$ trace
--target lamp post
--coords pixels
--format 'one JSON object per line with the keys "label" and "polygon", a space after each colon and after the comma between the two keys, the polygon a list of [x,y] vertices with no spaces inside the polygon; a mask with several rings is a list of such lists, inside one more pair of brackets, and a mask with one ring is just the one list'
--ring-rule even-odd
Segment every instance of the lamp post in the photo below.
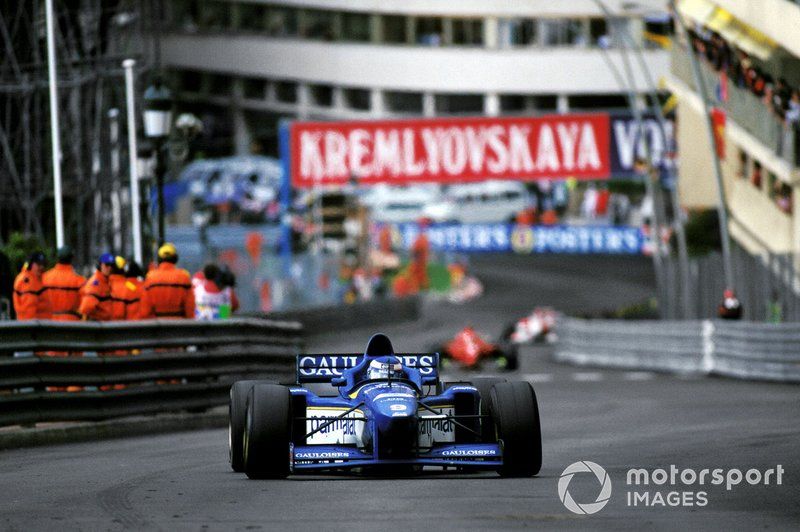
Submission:
{"label": "lamp post", "polygon": [[153,141],[156,160],[156,166],[155,171],[157,182],[158,222],[158,246],[162,245],[165,241],[165,211],[163,190],[166,167],[163,158],[162,149],[165,141],[170,133],[172,118],[172,98],[170,90],[164,85],[161,79],[157,78],[153,84],[144,91],[144,125],[145,135]]}

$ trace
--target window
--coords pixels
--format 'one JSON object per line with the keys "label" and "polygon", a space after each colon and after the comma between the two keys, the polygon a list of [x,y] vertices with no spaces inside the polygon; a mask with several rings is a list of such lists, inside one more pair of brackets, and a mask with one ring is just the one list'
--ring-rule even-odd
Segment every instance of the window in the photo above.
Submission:
{"label": "window", "polygon": [[540,111],[553,111],[557,110],[557,95],[542,95],[535,97],[535,108]]}
{"label": "window", "polygon": [[524,46],[533,45],[537,44],[537,28],[536,21],[532,19],[501,19],[499,22],[499,41],[501,47]]}
{"label": "window", "polygon": [[586,36],[583,31],[583,24],[581,20],[571,19],[552,19],[541,21],[541,27],[543,43],[546,46],[559,46],[572,45],[579,46],[586,45],[587,41]]}
{"label": "window", "polygon": [[605,94],[592,94],[588,95],[576,95],[568,97],[570,109],[620,109],[629,107],[627,98],[623,95]]}
{"label": "window", "polygon": [[605,18],[591,18],[589,22],[589,42],[594,46],[600,46],[603,42],[603,38],[608,35],[607,23]]}
{"label": "window", "polygon": [[749,160],[747,153],[743,150],[739,149],[738,152],[738,166],[737,173],[738,177],[742,178],[746,178],[748,174]]}
{"label": "window", "polygon": [[440,46],[442,43],[442,22],[441,18],[425,17],[416,19],[416,39],[419,44],[431,46]]}
{"label": "window", "polygon": [[328,107],[332,106],[333,102],[333,87],[329,85],[310,85],[309,88],[312,104],[317,106]]}
{"label": "window", "polygon": [[203,87],[203,75],[201,72],[189,70],[185,70],[179,72],[179,85],[182,91],[197,93],[201,92]]}
{"label": "window", "polygon": [[437,94],[435,97],[435,109],[437,113],[446,114],[456,114],[483,113],[483,95],[479,94]]}
{"label": "window", "polygon": [[500,95],[500,107],[501,113],[508,113],[512,114],[524,111],[527,107],[526,97],[524,95],[516,94],[506,94],[504,95]]}
{"label": "window", "polygon": [[351,109],[360,110],[370,110],[370,92],[365,89],[344,89],[343,94],[346,106]]}
{"label": "window", "polygon": [[267,35],[275,37],[292,37],[298,35],[298,9],[279,7],[275,7],[269,6],[267,13]]}
{"label": "window", "polygon": [[368,14],[356,13],[344,13],[342,16],[342,37],[344,41],[369,42],[371,38],[370,29],[370,17]]}
{"label": "window", "polygon": [[243,96],[247,99],[264,99],[265,97],[267,83],[265,79],[251,78],[244,78],[242,81]]}
{"label": "window", "polygon": [[229,76],[221,74],[209,74],[209,93],[214,96],[227,96],[231,94],[232,84],[232,80]]}
{"label": "window", "polygon": [[199,11],[199,25],[201,30],[216,31],[221,31],[230,29],[231,25],[230,14],[230,3],[218,0],[206,0],[201,3],[201,7]]}
{"label": "window", "polygon": [[382,30],[384,42],[392,44],[404,44],[408,42],[407,28],[406,23],[406,17],[395,15],[387,15],[381,17]]}
{"label": "window", "polygon": [[253,32],[262,32],[266,30],[266,9],[264,5],[258,4],[239,4],[239,27],[241,30]]}
{"label": "window", "polygon": [[423,114],[423,94],[415,92],[387,91],[384,94],[384,104],[387,110],[393,112],[402,113]]}
{"label": "window", "polygon": [[310,39],[333,41],[336,35],[335,28],[335,20],[337,13],[332,11],[320,10],[304,10],[302,18],[303,22],[303,26],[301,29],[301,36]]}
{"label": "window", "polygon": [[483,44],[483,21],[479,19],[452,19],[453,36],[453,40],[452,44],[457,45],[473,45],[477,46]]}
{"label": "window", "polygon": [[282,81],[275,84],[275,93],[277,101],[285,103],[297,103],[297,86],[296,82]]}

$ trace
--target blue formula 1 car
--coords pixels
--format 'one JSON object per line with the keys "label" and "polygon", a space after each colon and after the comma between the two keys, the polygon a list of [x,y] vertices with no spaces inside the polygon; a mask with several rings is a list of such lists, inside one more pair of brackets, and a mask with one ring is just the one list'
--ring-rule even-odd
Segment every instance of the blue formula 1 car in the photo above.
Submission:
{"label": "blue formula 1 car", "polygon": [[[529,382],[507,382],[503,379],[475,379],[469,382],[442,383],[438,376],[439,354],[397,354],[386,335],[376,334],[370,340],[364,354],[324,355],[298,355],[297,360],[297,385],[285,386],[257,381],[240,381],[231,386],[229,448],[231,465],[234,471],[246,473],[249,478],[283,478],[290,474],[354,469],[363,472],[387,471],[404,474],[420,471],[425,465],[457,470],[495,470],[502,476],[518,477],[537,475],[541,466],[541,435],[537,399]],[[334,394],[313,393],[313,383],[327,383]]]}

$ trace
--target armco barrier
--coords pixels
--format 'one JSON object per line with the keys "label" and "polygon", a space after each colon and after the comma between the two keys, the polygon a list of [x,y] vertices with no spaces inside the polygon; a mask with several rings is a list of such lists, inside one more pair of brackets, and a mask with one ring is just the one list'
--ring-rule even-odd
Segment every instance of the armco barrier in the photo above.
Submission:
{"label": "armco barrier", "polygon": [[[245,378],[292,379],[296,354],[302,351],[302,327],[299,323],[252,319],[235,319],[216,322],[165,320],[96,323],[18,322],[0,322],[0,426],[50,421],[96,420],[116,417],[191,409],[202,409],[226,404],[230,385],[235,380]],[[50,352],[79,352],[82,356],[57,357],[45,355]],[[59,391],[68,386],[78,386],[81,390],[75,392]]]}
{"label": "armco barrier", "polygon": [[750,322],[700,321],[654,321],[585,320],[562,317],[558,325],[559,340],[554,356],[557,361],[576,364],[647,370],[713,374],[750,379],[771,380],[785,382],[800,382],[800,324],[767,324]]}

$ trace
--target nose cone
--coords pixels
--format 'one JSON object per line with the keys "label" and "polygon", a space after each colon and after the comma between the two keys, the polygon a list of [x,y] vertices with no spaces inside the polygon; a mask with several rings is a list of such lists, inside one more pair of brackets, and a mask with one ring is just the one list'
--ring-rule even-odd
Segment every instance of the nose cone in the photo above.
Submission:
{"label": "nose cone", "polygon": [[417,394],[412,388],[402,385],[387,386],[375,391],[365,398],[370,408],[380,455],[397,457],[407,455],[413,448],[418,438],[417,401]]}

